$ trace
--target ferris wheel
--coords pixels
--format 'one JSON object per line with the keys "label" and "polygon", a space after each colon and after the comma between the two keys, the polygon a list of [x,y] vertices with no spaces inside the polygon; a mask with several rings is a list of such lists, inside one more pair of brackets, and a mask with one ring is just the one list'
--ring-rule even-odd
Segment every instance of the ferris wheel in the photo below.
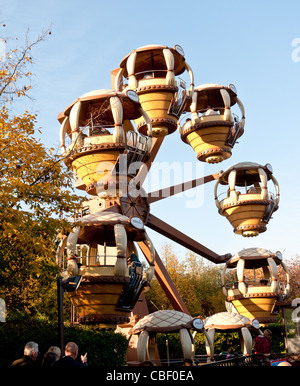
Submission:
{"label": "ferris wheel", "polygon": [[[215,164],[230,158],[237,139],[243,135],[245,123],[245,110],[235,87],[209,83],[195,87],[193,71],[186,61],[184,52],[181,46],[148,45],[134,50],[121,60],[119,68],[111,72],[112,90],[102,89],[91,91],[78,98],[59,114],[61,148],[65,164],[74,172],[75,187],[88,193],[90,197],[82,206],[72,224],[72,233],[62,234],[57,253],[57,263],[63,268],[65,277],[77,275],[82,277],[80,285],[76,291],[69,294],[74,310],[74,320],[81,323],[95,323],[105,327],[111,327],[128,322],[131,313],[141,294],[148,289],[154,274],[166,293],[174,309],[189,314],[188,310],[162,262],[147,232],[147,227],[157,232],[215,263],[227,263],[232,257],[231,252],[221,256],[153,214],[150,207],[158,201],[199,185],[215,181],[215,201],[220,215],[225,216],[233,227],[236,234],[245,237],[254,237],[265,231],[272,214],[279,208],[279,185],[273,174],[271,166],[247,162],[236,164],[224,172],[220,172],[154,192],[146,192],[143,185],[163,142],[168,140],[168,136],[178,130],[182,141],[193,149],[199,162]],[[227,186],[226,197],[220,201],[218,192],[219,186]],[[268,190],[268,181],[273,181],[277,195],[271,195]],[[145,257],[149,266],[146,270],[138,257],[140,251]],[[181,78],[182,73],[188,77],[188,83]],[[180,119],[184,113],[187,117],[183,124]],[[240,116],[233,112],[237,106]]]}

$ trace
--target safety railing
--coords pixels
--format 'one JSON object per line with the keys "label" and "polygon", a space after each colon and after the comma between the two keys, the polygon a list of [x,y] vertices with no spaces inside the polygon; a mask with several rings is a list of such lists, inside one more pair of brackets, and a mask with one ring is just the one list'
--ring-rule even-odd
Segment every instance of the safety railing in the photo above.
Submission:
{"label": "safety railing", "polygon": [[216,360],[209,363],[202,364],[202,366],[225,367],[235,367],[256,366],[260,366],[262,365],[255,354],[247,356],[240,356],[228,359],[220,360]]}

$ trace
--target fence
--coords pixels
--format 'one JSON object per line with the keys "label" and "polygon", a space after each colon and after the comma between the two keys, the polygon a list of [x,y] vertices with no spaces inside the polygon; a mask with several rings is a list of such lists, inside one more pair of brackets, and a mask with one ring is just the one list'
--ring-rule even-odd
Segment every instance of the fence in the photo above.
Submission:
{"label": "fence", "polygon": [[209,366],[228,367],[234,367],[255,366],[261,366],[261,362],[257,359],[256,355],[250,355],[248,356],[234,357],[234,358],[216,361],[210,363],[202,364],[202,366]]}

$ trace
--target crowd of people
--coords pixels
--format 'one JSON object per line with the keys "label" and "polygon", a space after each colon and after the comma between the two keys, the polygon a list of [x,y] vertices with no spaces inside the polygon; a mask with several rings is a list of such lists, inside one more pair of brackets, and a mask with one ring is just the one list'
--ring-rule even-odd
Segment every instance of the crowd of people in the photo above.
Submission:
{"label": "crowd of people", "polygon": [[[51,346],[48,350],[44,355],[41,363],[41,367],[56,367],[60,368],[79,367],[87,366],[87,354],[79,356],[81,361],[77,360],[79,350],[77,344],[73,342],[68,342],[65,347],[64,356],[62,356],[61,349],[56,346]],[[24,355],[20,358],[14,361],[12,364],[13,367],[32,367],[37,366],[37,360],[39,353],[39,348],[38,343],[31,341],[26,344],[24,348]]]}

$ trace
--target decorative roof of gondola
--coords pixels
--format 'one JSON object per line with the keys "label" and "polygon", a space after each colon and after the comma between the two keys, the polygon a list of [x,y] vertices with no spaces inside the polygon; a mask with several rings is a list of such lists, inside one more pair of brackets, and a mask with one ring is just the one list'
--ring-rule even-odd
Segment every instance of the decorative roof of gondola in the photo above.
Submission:
{"label": "decorative roof of gondola", "polygon": [[272,168],[270,164],[266,164],[265,166],[252,162],[242,162],[234,165],[225,170],[221,175],[219,179],[220,184],[227,185],[230,172],[236,170],[237,172],[236,177],[236,181],[235,186],[245,186],[245,184],[250,185],[261,180],[257,169],[263,169],[266,173],[268,180],[272,178],[271,177],[273,172]]}
{"label": "decorative roof of gondola", "polygon": [[204,321],[204,327],[207,331],[208,329],[225,330],[236,330],[240,329],[244,327],[253,328],[259,328],[259,322],[255,319],[250,319],[240,314],[229,312],[221,312],[208,317]]}
{"label": "decorative roof of gondola", "polygon": [[266,265],[266,259],[273,258],[278,265],[282,260],[282,256],[280,252],[276,252],[274,253],[269,250],[261,248],[247,248],[242,250],[237,253],[226,263],[229,268],[233,268],[236,267],[237,263],[240,259],[245,259],[245,268],[258,268]]}
{"label": "decorative roof of gondola", "polygon": [[187,327],[187,326],[192,327],[191,323],[194,319],[193,317],[185,313],[179,311],[173,310],[160,310],[150,314],[139,320],[135,326],[131,329],[130,334],[136,334],[144,330],[148,331],[163,332],[167,331],[174,332]]}
{"label": "decorative roof of gondola", "polygon": [[[141,116],[141,114],[138,110],[141,106],[137,94],[132,90],[126,90],[126,93],[120,91],[105,89],[98,89],[85,93],[70,104],[67,107],[63,112],[58,115],[58,119],[61,123],[64,118],[69,115],[72,108],[76,102],[84,102],[80,114],[80,120],[87,115],[90,102],[97,103],[103,103],[107,99],[115,96],[119,97],[124,107],[123,110],[123,119],[135,119]],[[107,114],[110,109],[108,105],[108,109],[103,109],[103,114]],[[130,93],[135,93],[135,98],[132,98]],[[111,114],[110,115],[110,119],[112,119]]]}
{"label": "decorative roof of gondola", "polygon": [[139,73],[145,71],[150,68],[153,70],[167,70],[165,59],[163,52],[164,49],[169,49],[173,53],[174,59],[174,74],[178,75],[182,74],[186,68],[184,64],[185,61],[183,49],[178,45],[176,45],[172,48],[167,46],[161,45],[150,44],[145,46],[140,47],[134,50],[123,58],[120,64],[120,68],[124,68],[124,77],[128,76],[126,65],[127,60],[131,54],[135,52],[139,55],[135,65],[135,73]]}

